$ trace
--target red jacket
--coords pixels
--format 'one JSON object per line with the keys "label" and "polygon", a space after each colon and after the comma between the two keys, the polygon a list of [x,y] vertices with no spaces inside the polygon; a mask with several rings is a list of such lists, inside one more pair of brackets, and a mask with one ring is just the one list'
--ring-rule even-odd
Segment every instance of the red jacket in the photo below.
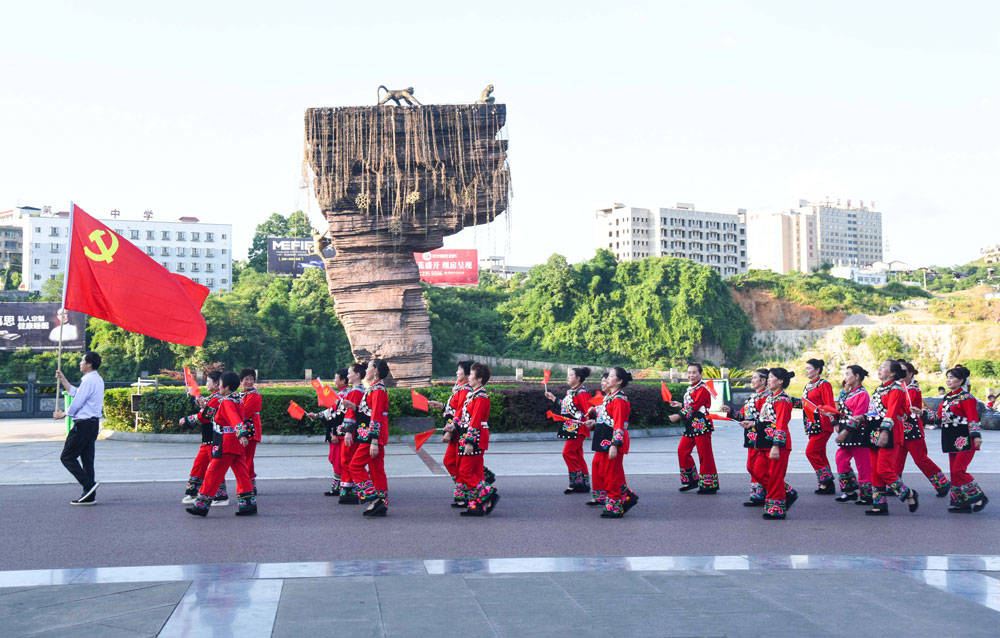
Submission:
{"label": "red jacket", "polygon": [[771,424],[765,428],[765,436],[771,440],[772,447],[784,448],[789,451],[792,449],[790,431],[788,427],[792,411],[792,399],[783,390],[768,396],[761,410],[760,421]]}
{"label": "red jacket", "polygon": [[222,445],[213,447],[213,457],[219,453],[243,455],[246,449],[239,441],[240,437],[249,436],[250,427],[248,421],[243,417],[238,399],[231,394],[221,398],[219,408],[214,417],[214,432],[222,434]]}
{"label": "red jacket", "polygon": [[630,439],[628,431],[628,421],[630,414],[630,401],[620,390],[605,399],[605,410],[611,422],[612,432],[611,444],[618,447],[620,454],[628,454],[630,446]]}
{"label": "red jacket", "polygon": [[366,390],[358,409],[367,417],[368,424],[357,424],[357,438],[359,442],[374,442],[380,445],[386,445],[389,433],[388,416],[388,396],[387,391],[382,381],[377,381]]}
{"label": "red jacket", "polygon": [[909,409],[913,407],[922,408],[923,404],[922,395],[919,385],[914,379],[906,387],[907,402],[906,411],[906,422],[905,426],[908,430],[912,426],[911,422],[915,422],[917,427],[923,432],[923,420],[919,417],[913,417]]}
{"label": "red jacket", "polygon": [[570,390],[560,403],[560,410],[562,415],[567,416],[576,421],[581,421],[577,434],[577,439],[586,439],[590,433],[589,429],[581,422],[586,419],[591,406],[590,404],[591,394],[582,384],[574,389]]}
{"label": "red jacket", "polygon": [[978,403],[975,397],[965,390],[960,389],[947,394],[938,407],[938,417],[942,421],[953,416],[968,421],[969,434],[970,438],[981,437],[981,426],[979,420]]}
{"label": "red jacket", "polygon": [[467,395],[471,391],[471,387],[467,383],[463,384],[456,384],[448,401],[443,410],[443,415],[450,420],[454,420],[460,413],[465,402]]}
{"label": "red jacket", "polygon": [[202,430],[202,444],[211,444],[213,439],[212,433],[213,429],[214,416],[218,409],[222,395],[217,392],[210,395],[206,404],[196,413],[185,417],[185,425],[189,427],[200,425]]}
{"label": "red jacket", "polygon": [[[337,435],[342,436],[348,433],[353,434],[356,429],[358,408],[345,408],[344,417],[342,424],[338,426]],[[345,400],[355,405],[360,407],[363,400],[365,391],[363,386],[359,385],[349,389],[345,396]]]}
{"label": "red jacket", "polygon": [[467,429],[459,439],[459,454],[465,455],[464,449],[465,445],[471,443],[473,447],[473,455],[484,453],[488,449],[489,441],[489,426],[488,421],[491,408],[491,403],[488,393],[481,387],[469,392],[459,418],[460,424]]}
{"label": "red jacket", "polygon": [[262,395],[255,389],[251,389],[240,396],[239,400],[242,406],[242,410],[243,418],[251,422],[253,426],[253,440],[260,443],[262,434],[261,427],[261,419],[260,415],[262,407]]}
{"label": "red jacket", "polygon": [[[807,384],[804,389],[803,399],[809,401],[816,408],[835,405],[835,400],[832,385],[826,380],[821,378]],[[819,418],[821,426],[823,432],[833,432],[832,418],[824,413],[816,409],[815,414]]]}

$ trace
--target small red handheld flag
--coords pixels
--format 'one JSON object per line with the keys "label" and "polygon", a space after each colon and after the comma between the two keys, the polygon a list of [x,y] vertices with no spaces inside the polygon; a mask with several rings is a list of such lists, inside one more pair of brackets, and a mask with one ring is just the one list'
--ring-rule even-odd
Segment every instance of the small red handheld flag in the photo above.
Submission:
{"label": "small red handheld flag", "polygon": [[815,413],[815,405],[810,401],[806,399],[803,399],[803,412],[807,421],[813,421]]}
{"label": "small red handheld flag", "polygon": [[317,393],[318,402],[320,406],[331,408],[336,406],[339,401],[339,399],[335,392],[334,392],[318,378],[314,378],[311,383]]}
{"label": "small red handheld flag", "polygon": [[543,371],[543,382],[542,380],[543,385],[547,385],[550,380],[551,376],[551,370],[545,369]]}
{"label": "small red handheld flag", "polygon": [[169,342],[193,346],[202,346],[208,330],[201,309],[210,289],[181,275],[173,274],[139,248],[73,204],[70,222],[69,255],[65,287],[65,307],[108,321],[124,329]]}
{"label": "small red handheld flag", "polygon": [[710,379],[704,383],[712,396],[717,396],[717,392],[714,385],[714,381]]}
{"label": "small red handheld flag", "polygon": [[289,406],[287,410],[288,414],[293,418],[297,420],[301,420],[305,415],[306,411],[293,401],[289,401]]}
{"label": "small red handheld flag", "polygon": [[735,422],[735,420],[731,418],[725,416],[712,414],[706,414],[707,418],[714,422],[717,421],[722,421]]}
{"label": "small red handheld flag", "polygon": [[436,430],[432,429],[427,431],[415,434],[414,437],[415,450],[419,450],[424,443],[434,434]]}
{"label": "small red handheld flag", "polygon": [[604,400],[603,394],[599,391],[591,397],[590,401],[590,405],[595,407],[602,404]]}
{"label": "small red handheld flag", "polygon": [[426,412],[429,411],[429,404],[428,399],[414,390],[411,390],[412,405],[414,409]]}
{"label": "small red handheld flag", "polygon": [[665,382],[661,382],[661,395],[664,402],[668,402],[672,401],[672,395],[670,391],[666,385]]}
{"label": "small red handheld flag", "polygon": [[561,415],[556,414],[551,411],[547,411],[546,416],[551,419],[560,422],[573,420],[568,417]]}
{"label": "small red handheld flag", "polygon": [[190,395],[196,397],[200,397],[201,395],[199,386],[188,366],[184,366],[184,379]]}

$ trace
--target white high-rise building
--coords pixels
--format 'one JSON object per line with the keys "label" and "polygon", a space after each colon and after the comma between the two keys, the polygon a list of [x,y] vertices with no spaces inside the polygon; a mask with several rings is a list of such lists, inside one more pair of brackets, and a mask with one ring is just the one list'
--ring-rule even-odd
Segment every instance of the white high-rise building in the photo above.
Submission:
{"label": "white high-rise building", "polygon": [[597,210],[595,216],[595,247],[610,250],[620,262],[654,256],[670,256],[690,259],[713,268],[725,278],[747,271],[746,228],[742,210],[735,214],[698,211],[693,204],[679,203],[674,207],[654,209],[638,208],[616,203],[609,207]]}
{"label": "white high-rise building", "polygon": [[[228,224],[206,224],[193,217],[181,217],[177,221],[135,220],[112,218],[99,220],[120,236],[134,244],[171,272],[184,275],[216,292],[231,290],[232,284],[232,226]],[[22,285],[25,290],[39,291],[45,281],[65,272],[68,254],[69,212],[50,212],[48,208],[21,207],[11,211],[0,213],[0,226],[20,226],[23,237]]]}
{"label": "white high-rise building", "polygon": [[811,203],[800,199],[799,206],[784,213],[752,213],[747,216],[747,233],[750,268],[766,269],[785,274],[792,271],[812,272],[826,262],[834,266],[866,267],[883,259],[882,224],[881,213],[865,207],[863,201],[853,208],[849,199],[843,207],[839,200],[835,202]]}

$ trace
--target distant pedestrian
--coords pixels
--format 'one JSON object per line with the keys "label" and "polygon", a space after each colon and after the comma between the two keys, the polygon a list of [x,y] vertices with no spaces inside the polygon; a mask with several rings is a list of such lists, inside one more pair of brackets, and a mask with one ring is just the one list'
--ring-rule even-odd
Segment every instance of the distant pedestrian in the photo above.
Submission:
{"label": "distant pedestrian", "polygon": [[59,419],[68,416],[73,420],[73,425],[67,436],[60,459],[62,463],[81,485],[83,489],[81,497],[70,502],[74,505],[94,505],[96,501],[96,493],[99,483],[95,481],[94,461],[96,440],[99,432],[99,421],[103,413],[104,390],[104,382],[98,371],[102,362],[101,356],[96,352],[88,351],[81,357],[80,368],[82,375],[79,387],[72,386],[61,371],[57,371],[56,378],[67,394],[74,398],[65,413],[57,408],[54,416]]}

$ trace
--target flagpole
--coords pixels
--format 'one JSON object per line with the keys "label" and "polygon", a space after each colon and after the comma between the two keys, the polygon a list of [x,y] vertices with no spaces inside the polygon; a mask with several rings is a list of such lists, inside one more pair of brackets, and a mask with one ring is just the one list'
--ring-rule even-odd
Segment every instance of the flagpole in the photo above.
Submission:
{"label": "flagpole", "polygon": [[[66,294],[68,280],[69,260],[70,262],[72,243],[74,214],[75,204],[71,200],[69,228],[67,239],[67,251],[66,268],[63,273],[64,277],[61,300],[59,309],[57,313],[57,319],[59,323],[57,358],[57,378],[61,373],[61,363],[63,348],[63,331],[65,323],[64,318],[68,319],[68,314],[65,308]],[[57,380],[55,412],[59,412],[61,403],[63,399],[62,394],[62,382]]]}

